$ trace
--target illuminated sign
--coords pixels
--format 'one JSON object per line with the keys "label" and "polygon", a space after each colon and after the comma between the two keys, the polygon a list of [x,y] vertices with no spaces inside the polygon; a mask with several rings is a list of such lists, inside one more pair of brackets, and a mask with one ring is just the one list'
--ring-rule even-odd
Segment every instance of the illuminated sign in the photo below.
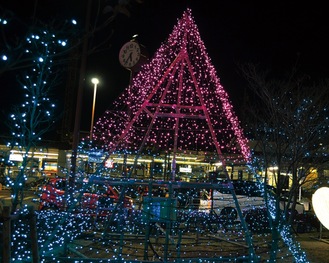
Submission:
{"label": "illuminated sign", "polygon": [[179,167],[179,172],[190,173],[192,173],[192,169],[191,166],[187,166],[189,167]]}
{"label": "illuminated sign", "polygon": [[23,157],[22,154],[17,154],[11,153],[9,156],[9,160],[12,161],[23,161]]}

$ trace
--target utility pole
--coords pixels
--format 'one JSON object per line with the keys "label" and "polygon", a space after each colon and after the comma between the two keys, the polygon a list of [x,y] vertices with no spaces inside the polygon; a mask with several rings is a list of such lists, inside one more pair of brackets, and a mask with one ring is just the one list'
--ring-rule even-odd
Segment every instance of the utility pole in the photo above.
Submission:
{"label": "utility pole", "polygon": [[85,80],[86,71],[87,57],[88,47],[89,33],[89,28],[91,12],[91,6],[92,0],[88,0],[86,11],[85,29],[85,33],[83,43],[81,60],[80,69],[79,83],[77,95],[76,112],[75,117],[73,137],[71,163],[69,178],[69,186],[74,188],[75,180],[77,155],[77,152],[80,134],[81,112],[82,108],[83,96],[83,91]]}

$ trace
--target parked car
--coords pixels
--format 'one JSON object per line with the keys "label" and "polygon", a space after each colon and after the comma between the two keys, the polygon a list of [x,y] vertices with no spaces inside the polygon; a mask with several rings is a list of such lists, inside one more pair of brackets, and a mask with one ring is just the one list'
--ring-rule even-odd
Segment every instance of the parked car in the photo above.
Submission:
{"label": "parked car", "polygon": [[[106,210],[111,211],[119,201],[120,193],[117,188],[108,184],[100,183],[94,183],[84,182],[82,183],[78,183],[76,188],[81,189],[81,192],[77,193],[75,197],[77,200],[76,210],[86,212],[90,212],[94,213],[96,209],[101,210]],[[66,178],[51,178],[42,188],[42,192],[40,196],[39,210],[49,209],[65,210],[67,206],[66,197]],[[123,207],[129,210],[133,208],[133,200],[128,196],[124,196]]]}
{"label": "parked car", "polygon": [[[257,208],[261,209],[266,207],[262,192],[259,188],[256,182],[250,181],[246,181],[232,180],[232,182],[234,189],[240,208],[243,212]],[[214,191],[213,196],[213,209],[221,209],[224,207],[235,207],[234,199],[230,190],[224,187],[223,189],[219,189]],[[297,202],[296,206],[295,208],[298,214],[303,214],[305,210],[303,204]],[[280,208],[283,210],[288,200],[281,198],[280,203]],[[269,191],[274,191],[274,187],[267,185]],[[223,186],[228,186],[228,182],[222,181]]]}

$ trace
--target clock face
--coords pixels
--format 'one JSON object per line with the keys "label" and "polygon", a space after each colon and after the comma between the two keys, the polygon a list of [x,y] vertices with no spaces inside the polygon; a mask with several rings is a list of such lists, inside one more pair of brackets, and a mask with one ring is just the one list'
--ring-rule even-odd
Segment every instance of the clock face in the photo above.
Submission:
{"label": "clock face", "polygon": [[141,52],[139,44],[133,41],[130,41],[123,45],[124,46],[120,49],[119,56],[119,60],[122,66],[126,67],[127,68],[131,68],[137,64],[140,58]]}

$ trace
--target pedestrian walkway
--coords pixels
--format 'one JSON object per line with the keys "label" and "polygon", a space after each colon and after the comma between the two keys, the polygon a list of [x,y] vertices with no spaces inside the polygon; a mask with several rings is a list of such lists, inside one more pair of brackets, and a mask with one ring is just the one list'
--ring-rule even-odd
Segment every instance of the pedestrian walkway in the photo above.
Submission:
{"label": "pedestrian walkway", "polygon": [[315,232],[299,234],[297,235],[296,239],[300,244],[301,247],[306,254],[307,258],[310,263],[326,263],[328,262],[329,254],[329,245],[328,241],[329,235],[329,231],[325,230],[322,234],[321,238],[319,238],[319,232]]}

